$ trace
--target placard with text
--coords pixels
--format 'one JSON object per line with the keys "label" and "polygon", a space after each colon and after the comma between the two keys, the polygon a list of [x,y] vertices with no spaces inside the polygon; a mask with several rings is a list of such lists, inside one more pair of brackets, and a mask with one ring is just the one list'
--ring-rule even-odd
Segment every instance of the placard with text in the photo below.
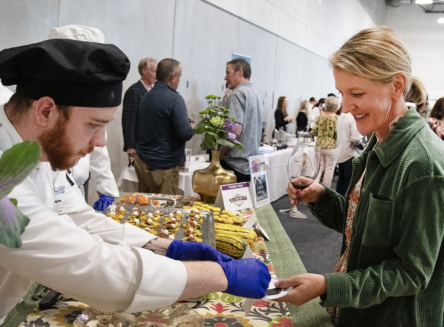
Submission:
{"label": "placard with text", "polygon": [[217,206],[225,209],[229,211],[235,211],[244,209],[248,209],[253,207],[250,191],[250,182],[243,182],[241,183],[229,184],[220,186],[220,189],[217,196],[215,204]]}

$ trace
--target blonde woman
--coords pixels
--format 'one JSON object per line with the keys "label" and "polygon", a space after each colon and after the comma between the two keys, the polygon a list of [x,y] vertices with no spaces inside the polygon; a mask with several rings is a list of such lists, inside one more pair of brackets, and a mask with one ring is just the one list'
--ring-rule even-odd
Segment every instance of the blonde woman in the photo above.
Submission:
{"label": "blonde woman", "polygon": [[307,130],[308,122],[307,114],[309,103],[307,100],[305,100],[301,102],[296,119],[296,130],[299,131],[305,131]]}
{"label": "blonde woman", "polygon": [[[320,274],[302,274],[276,283],[277,287],[297,286],[282,300],[296,305],[300,305],[321,295],[321,305],[329,308],[330,315],[335,325],[343,327],[443,326],[444,304],[444,225],[442,215],[442,205],[444,201],[444,143],[437,137],[414,108],[408,109],[405,100],[411,86],[411,63],[408,49],[394,31],[386,27],[364,29],[348,40],[330,59],[337,89],[342,93],[342,107],[344,113],[350,112],[354,117],[359,132],[364,135],[372,134],[364,151],[354,160],[351,182],[345,197],[326,187],[315,182],[298,194],[303,202],[307,202],[312,213],[325,225],[343,234],[343,242],[340,257],[333,273]],[[287,190],[292,201],[296,201],[296,191],[290,183]]]}
{"label": "blonde woman", "polygon": [[338,98],[334,96],[331,96],[326,99],[324,110],[322,115],[318,117],[311,132],[313,136],[317,136],[316,145],[320,147],[321,161],[321,168],[316,182],[319,182],[323,173],[323,179],[322,184],[327,187],[331,187],[333,177],[336,164],[336,146],[337,134],[336,125],[338,118],[336,114],[340,107],[340,102]]}

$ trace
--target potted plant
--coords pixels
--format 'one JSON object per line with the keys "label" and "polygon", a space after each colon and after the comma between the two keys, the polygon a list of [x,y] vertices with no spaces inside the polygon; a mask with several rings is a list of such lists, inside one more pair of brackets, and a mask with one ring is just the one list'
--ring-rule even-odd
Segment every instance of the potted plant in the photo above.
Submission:
{"label": "potted plant", "polygon": [[237,124],[234,119],[229,117],[229,109],[218,105],[220,98],[214,95],[208,95],[206,98],[208,104],[207,108],[199,113],[200,121],[196,126],[194,130],[194,134],[204,134],[204,138],[201,144],[201,149],[205,151],[211,150],[212,155],[212,159],[209,167],[201,170],[196,170],[193,175],[192,187],[194,191],[200,195],[201,199],[205,202],[213,203],[215,201],[220,185],[235,183],[237,179],[233,172],[225,170],[220,166],[220,149],[225,146],[230,148],[243,149],[242,144],[236,140],[236,135],[231,132],[237,128]]}

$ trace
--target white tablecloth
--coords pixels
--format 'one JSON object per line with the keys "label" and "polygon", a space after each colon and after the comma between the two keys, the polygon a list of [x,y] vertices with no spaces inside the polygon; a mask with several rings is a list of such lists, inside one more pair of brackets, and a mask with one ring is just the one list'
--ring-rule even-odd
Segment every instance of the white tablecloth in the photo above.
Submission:
{"label": "white tablecloth", "polygon": [[[293,148],[284,149],[271,154],[265,154],[264,156],[267,167],[267,173],[270,201],[272,202],[285,195],[288,182],[289,182],[287,172],[287,162]],[[179,172],[179,187],[183,190],[185,195],[190,196],[198,196],[192,189],[192,177],[195,170],[203,169],[209,166],[209,163],[204,160],[204,156],[192,156],[190,163],[189,172]],[[133,167],[129,168],[125,168],[120,177],[117,184],[120,186],[123,179],[126,179],[132,181],[137,181],[137,175],[136,175]],[[198,157],[198,162],[194,159]]]}
{"label": "white tablecloth", "polygon": [[278,151],[271,154],[266,154],[264,155],[267,168],[267,175],[270,200],[272,202],[287,194],[286,193],[286,190],[289,180],[287,172],[287,163],[293,148],[286,148],[288,149]]}

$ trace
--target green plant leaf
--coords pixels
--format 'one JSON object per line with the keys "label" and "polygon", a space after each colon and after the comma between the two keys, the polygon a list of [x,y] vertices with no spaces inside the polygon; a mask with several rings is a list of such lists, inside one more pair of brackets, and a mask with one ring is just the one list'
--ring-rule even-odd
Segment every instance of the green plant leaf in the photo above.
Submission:
{"label": "green plant leaf", "polygon": [[39,143],[31,141],[26,141],[15,145],[11,148],[5,151],[0,158],[0,199],[4,197],[11,192],[14,187],[22,182],[36,166],[39,160],[39,158],[41,147]]}
{"label": "green plant leaf", "polygon": [[204,150],[212,150],[215,144],[215,138],[210,135],[207,133],[206,132],[204,139],[201,144],[201,149]]}
{"label": "green plant leaf", "polygon": [[236,145],[235,144],[223,138],[218,138],[217,141],[217,143],[223,146],[227,146],[231,148],[232,148]]}
{"label": "green plant leaf", "polygon": [[18,208],[13,204],[9,198],[5,196],[0,201],[0,244],[4,244],[9,248],[20,248],[22,245],[20,236],[24,231],[29,222],[29,218],[20,212]]}
{"label": "green plant leaf", "polygon": [[237,150],[242,150],[243,149],[243,145],[241,143],[237,143],[236,142],[235,147]]}
{"label": "green plant leaf", "polygon": [[202,120],[195,126],[194,130],[194,134],[203,134],[205,132],[205,128],[204,128],[205,126],[203,121]]}

